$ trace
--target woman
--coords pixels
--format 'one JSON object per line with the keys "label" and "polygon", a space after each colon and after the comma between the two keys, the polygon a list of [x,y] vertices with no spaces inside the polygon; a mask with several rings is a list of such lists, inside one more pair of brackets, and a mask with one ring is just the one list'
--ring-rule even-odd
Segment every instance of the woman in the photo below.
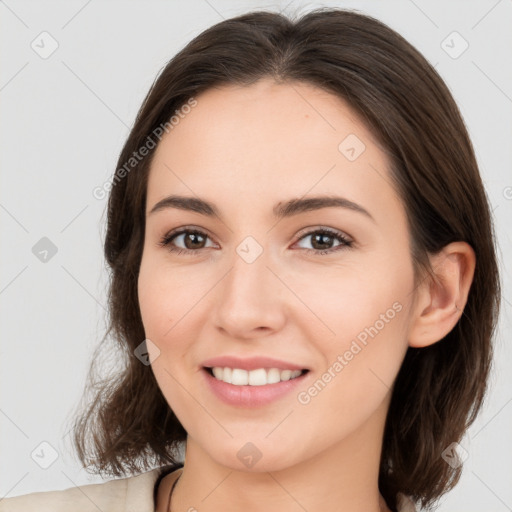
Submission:
{"label": "woman", "polygon": [[427,508],[456,484],[461,472],[458,443],[478,412],[485,394],[499,303],[499,283],[489,208],[472,147],[460,113],[446,86],[428,62],[398,34],[374,18],[338,9],[318,9],[294,22],[276,13],[256,12],[221,22],[199,35],[169,62],[147,95],[119,158],[110,193],[105,254],[112,271],[110,306],[112,331],[125,357],[123,372],[94,386],[95,397],[76,422],[75,441],[80,460],[93,472],[126,478],[93,485],[2,500],[0,510],[126,510],[189,511],[244,510],[403,511]]}

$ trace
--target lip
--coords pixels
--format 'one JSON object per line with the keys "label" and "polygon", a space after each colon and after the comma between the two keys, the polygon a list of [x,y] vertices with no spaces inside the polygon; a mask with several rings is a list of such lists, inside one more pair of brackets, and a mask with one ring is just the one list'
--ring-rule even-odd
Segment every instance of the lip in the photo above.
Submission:
{"label": "lip", "polygon": [[[284,397],[303,384],[305,379],[309,376],[309,371],[293,379],[276,383],[259,386],[244,385],[240,386],[226,383],[215,378],[204,366],[201,371],[211,392],[220,400],[225,403],[232,406],[246,408],[251,408],[263,406],[279,400]],[[250,359],[251,365],[258,358]],[[275,361],[274,359],[270,368],[274,367]],[[235,364],[234,368],[244,368]],[[263,367],[261,365],[251,369]],[[260,358],[258,364],[262,363]],[[296,366],[294,369],[301,369]],[[287,369],[292,369],[289,365]],[[249,359],[244,362],[248,363]]]}
{"label": "lip", "polygon": [[285,361],[263,356],[256,356],[248,358],[241,358],[236,356],[226,355],[208,359],[202,363],[202,366],[210,368],[215,367],[226,367],[244,369],[249,371],[261,368],[276,368],[282,370],[290,369],[291,370],[305,370],[310,368]]}

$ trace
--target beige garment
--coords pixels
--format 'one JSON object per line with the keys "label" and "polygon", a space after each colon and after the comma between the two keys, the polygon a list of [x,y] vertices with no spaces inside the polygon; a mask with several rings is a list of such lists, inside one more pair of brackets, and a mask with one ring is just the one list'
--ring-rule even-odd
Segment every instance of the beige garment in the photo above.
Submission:
{"label": "beige garment", "polygon": [[98,484],[89,484],[56,491],[37,492],[0,500],[0,512],[140,512],[154,512],[155,508],[153,495],[155,482],[163,468],[157,468],[136,476],[106,481]]}
{"label": "beige garment", "polygon": [[[154,487],[159,475],[168,465],[135,476],[103,482],[98,484],[89,484],[56,491],[37,492],[0,500],[0,512],[143,512],[155,512],[154,493]],[[416,512],[413,503],[403,496],[399,496],[399,512]]]}

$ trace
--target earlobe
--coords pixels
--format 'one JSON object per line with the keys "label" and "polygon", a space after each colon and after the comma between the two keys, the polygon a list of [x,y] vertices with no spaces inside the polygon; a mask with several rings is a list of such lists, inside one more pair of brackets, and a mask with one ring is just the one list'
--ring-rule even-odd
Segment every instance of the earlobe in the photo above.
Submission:
{"label": "earlobe", "polygon": [[444,247],[441,251],[430,258],[431,264],[435,278],[429,277],[423,281],[417,291],[417,298],[409,335],[409,346],[418,348],[432,345],[446,336],[455,326],[463,313],[466,304],[474,274],[476,260],[474,250],[467,242],[453,242]]}

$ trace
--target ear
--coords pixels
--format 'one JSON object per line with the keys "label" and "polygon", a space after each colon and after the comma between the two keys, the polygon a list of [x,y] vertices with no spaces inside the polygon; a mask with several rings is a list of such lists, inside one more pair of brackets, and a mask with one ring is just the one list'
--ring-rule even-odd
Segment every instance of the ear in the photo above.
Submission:
{"label": "ear", "polygon": [[414,347],[423,347],[431,345],[445,337],[455,326],[463,313],[467,300],[474,273],[476,260],[474,251],[470,245],[464,242],[453,242],[444,247],[440,252],[430,257],[431,265],[435,276],[434,280],[429,276],[423,280],[416,291],[416,297],[409,337],[409,346]]}

